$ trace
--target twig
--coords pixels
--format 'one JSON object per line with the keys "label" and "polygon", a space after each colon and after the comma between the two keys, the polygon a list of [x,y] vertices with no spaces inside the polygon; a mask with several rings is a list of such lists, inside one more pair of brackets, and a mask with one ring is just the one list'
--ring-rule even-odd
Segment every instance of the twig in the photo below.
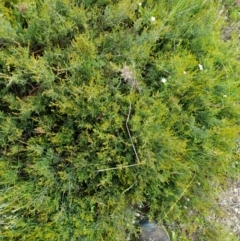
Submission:
{"label": "twig", "polygon": [[[129,137],[134,151],[136,158],[138,163],[140,163],[140,162],[135,146],[133,142],[131,134],[129,129],[128,124],[130,118],[131,112],[131,101],[129,105],[129,110],[126,122],[126,126]],[[132,91],[135,84],[136,84],[135,71],[135,67],[134,69],[134,73],[133,80],[134,80],[132,84],[132,89],[131,87],[130,94],[131,92]],[[134,64],[133,62],[133,66],[134,68]]]}
{"label": "twig", "polygon": [[136,149],[134,144],[132,138],[128,125],[129,119],[130,119],[131,109],[131,102],[129,106],[129,111],[128,116],[126,122],[126,126],[129,137],[134,151],[135,155],[137,159],[137,160],[139,164],[140,162]]}
{"label": "twig", "polygon": [[128,188],[121,193],[123,194],[132,188],[135,184],[136,183],[133,184]]}
{"label": "twig", "polygon": [[161,223],[168,214],[172,211],[175,206],[179,201],[190,186],[192,183],[196,175],[196,174],[195,172],[193,177],[187,186],[183,191],[182,193],[178,198],[175,203],[171,206],[169,210],[160,221],[159,223]]}
{"label": "twig", "polygon": [[[128,114],[125,125],[126,125],[127,132],[131,142],[133,150],[137,160],[137,164],[135,164],[123,166],[116,167],[103,169],[94,171],[97,172],[101,172],[113,170],[117,170],[119,169],[132,167],[137,166],[142,164],[144,163],[140,163],[140,161],[134,144],[132,138],[128,125],[128,124],[130,117],[132,108],[131,105],[131,100],[129,104],[129,109]],[[130,71],[128,66],[126,66],[125,66],[123,71],[122,69],[122,76],[126,81],[129,80],[129,75],[131,76],[132,73]],[[131,78],[131,84],[132,84],[130,92],[130,94],[136,84],[135,73],[135,67],[134,70],[133,78]],[[133,65],[134,67],[134,62]],[[121,85],[121,82],[120,83]]]}
{"label": "twig", "polygon": [[114,170],[126,168],[137,166],[142,164],[144,163],[136,163],[138,164],[134,164],[123,166],[121,166],[109,168],[97,170],[94,172],[98,172],[96,173],[101,172],[112,170]]}

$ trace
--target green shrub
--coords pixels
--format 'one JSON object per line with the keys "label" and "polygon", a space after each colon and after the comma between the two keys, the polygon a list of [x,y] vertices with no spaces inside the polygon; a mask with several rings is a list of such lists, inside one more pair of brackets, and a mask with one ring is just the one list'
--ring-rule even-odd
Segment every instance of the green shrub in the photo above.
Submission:
{"label": "green shrub", "polygon": [[216,208],[215,199],[218,190],[213,190],[212,185],[217,182],[223,185],[229,176],[240,171],[234,164],[240,156],[235,147],[239,131],[239,71],[235,41],[225,43],[222,39],[221,32],[224,17],[219,15],[218,1],[161,1],[157,3],[147,0],[140,4],[136,1],[125,0],[117,1],[74,1],[60,0],[25,2],[3,0],[0,4],[1,25],[0,32],[0,152],[0,185],[1,189],[0,204],[0,240],[89,240],[126,240],[127,236],[135,239],[138,231],[136,213],[141,212],[151,218],[165,223],[173,240],[191,240],[196,233],[201,240],[223,240],[223,234],[210,227],[206,219],[212,209]]}

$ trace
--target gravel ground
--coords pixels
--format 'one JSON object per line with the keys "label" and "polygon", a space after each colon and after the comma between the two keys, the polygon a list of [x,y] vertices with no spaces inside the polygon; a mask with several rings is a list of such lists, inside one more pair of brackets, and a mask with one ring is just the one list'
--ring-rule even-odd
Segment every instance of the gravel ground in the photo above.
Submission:
{"label": "gravel ground", "polygon": [[[240,174],[237,179],[231,180],[230,179],[226,189],[226,190],[221,193],[219,199],[219,204],[223,211],[225,212],[226,216],[220,220],[218,218],[218,221],[222,224],[226,225],[232,233],[233,233],[237,236],[239,241],[240,241]],[[237,138],[236,143],[236,154],[240,154],[240,138]],[[238,168],[239,162],[236,162],[236,168]]]}
{"label": "gravel ground", "polygon": [[[240,174],[237,180],[230,180],[228,186],[228,188],[220,194],[219,203],[220,206],[225,213],[226,215],[225,217],[221,219],[217,219],[219,223],[225,225],[229,228],[231,232],[237,235],[239,241],[240,241]],[[228,26],[225,27],[223,31],[223,40],[226,41],[231,41],[233,33],[238,34],[237,35],[240,39],[240,21],[236,21],[238,22],[229,22]],[[237,138],[236,152],[240,154],[240,137],[238,140]],[[234,3],[236,7],[240,6],[240,0],[239,0]],[[226,21],[230,20],[229,19],[227,13],[226,15]],[[222,10],[220,14],[224,13],[226,11]]]}
{"label": "gravel ground", "polygon": [[218,221],[221,223],[229,227],[230,230],[235,234],[236,234],[240,241],[240,175],[238,179],[239,180],[230,181],[229,186],[229,188],[220,195],[219,204],[220,206],[226,214],[226,216],[220,220]]}
{"label": "gravel ground", "polygon": [[[225,191],[221,192],[218,203],[220,207],[221,207],[225,214],[224,218],[219,219],[218,217],[217,221],[222,224],[227,226],[232,233],[236,235],[239,241],[240,241],[240,176],[239,174],[238,178],[229,180],[229,182]],[[236,142],[236,153],[240,155],[240,137]],[[239,164],[237,161],[236,163],[236,167],[237,169]]]}

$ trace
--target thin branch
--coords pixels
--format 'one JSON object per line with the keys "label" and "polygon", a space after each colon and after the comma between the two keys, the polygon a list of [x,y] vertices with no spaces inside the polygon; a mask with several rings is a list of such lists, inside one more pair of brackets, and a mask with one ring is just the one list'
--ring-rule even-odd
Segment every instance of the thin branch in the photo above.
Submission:
{"label": "thin branch", "polygon": [[[131,101],[129,105],[129,110],[126,122],[126,126],[129,137],[134,151],[136,158],[138,162],[139,164],[140,162],[135,146],[133,142],[131,134],[129,129],[128,124],[130,118],[131,112]],[[136,84],[135,72],[134,61],[133,63],[134,71],[133,80],[134,80],[132,84],[132,89],[131,87],[130,94],[133,89],[135,84]]]}
{"label": "thin branch", "polygon": [[176,201],[170,208],[169,210],[164,216],[159,223],[161,223],[164,219],[173,209],[179,201],[190,186],[195,178],[196,174],[195,172],[193,177],[187,186],[183,191],[182,193]]}
{"label": "thin branch", "polygon": [[94,172],[100,173],[98,172],[103,172],[111,170],[116,170],[126,168],[137,166],[138,166],[144,163],[136,163],[138,164],[133,164],[124,166],[120,166],[116,167],[103,169],[97,170]]}
{"label": "thin branch", "polygon": [[[129,128],[128,123],[129,122],[132,108],[131,105],[131,100],[129,104],[129,108],[128,115],[126,121],[126,126],[127,132],[131,142],[132,146],[133,149],[138,163],[136,164],[129,165],[116,167],[103,169],[94,171],[97,172],[101,172],[113,170],[118,170],[123,168],[127,168],[137,166],[142,164],[144,163],[140,163],[140,161],[134,144],[133,141]],[[129,68],[128,66],[124,66],[124,67],[122,70],[122,77],[123,77],[125,81],[127,81],[131,79],[131,84],[132,84],[130,92],[131,93],[133,89],[136,84],[135,71],[135,67],[134,70],[133,78],[130,77],[132,77],[132,73]],[[134,67],[134,62],[133,65]],[[120,83],[121,85],[121,82]]]}
{"label": "thin branch", "polygon": [[136,183],[133,184],[128,188],[121,193],[123,194],[125,193],[132,188],[135,184]]}
{"label": "thin branch", "polygon": [[134,144],[132,138],[128,125],[129,119],[130,119],[131,109],[131,104],[130,102],[128,116],[126,122],[126,126],[129,137],[134,151],[135,155],[137,159],[138,163],[140,163],[140,162],[136,149]]}

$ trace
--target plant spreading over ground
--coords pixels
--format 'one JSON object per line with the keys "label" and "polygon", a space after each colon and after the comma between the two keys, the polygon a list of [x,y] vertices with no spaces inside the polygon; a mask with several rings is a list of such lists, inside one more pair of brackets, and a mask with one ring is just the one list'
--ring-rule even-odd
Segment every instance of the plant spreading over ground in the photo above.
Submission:
{"label": "plant spreading over ground", "polygon": [[[138,232],[136,213],[165,224],[173,240],[234,240],[223,229],[207,219],[209,212],[217,208],[214,201],[218,191],[211,186],[215,183],[223,183],[240,170],[234,166],[237,160],[236,141],[239,136],[239,55],[235,39],[223,42],[222,29],[225,16],[223,5],[218,1],[186,0],[165,0],[161,1],[107,0],[52,0],[36,1],[2,0],[0,4],[0,194],[0,240],[39,240],[60,241],[79,240],[86,241],[103,240],[114,241],[135,240]],[[232,1],[224,2],[233,8]]]}

